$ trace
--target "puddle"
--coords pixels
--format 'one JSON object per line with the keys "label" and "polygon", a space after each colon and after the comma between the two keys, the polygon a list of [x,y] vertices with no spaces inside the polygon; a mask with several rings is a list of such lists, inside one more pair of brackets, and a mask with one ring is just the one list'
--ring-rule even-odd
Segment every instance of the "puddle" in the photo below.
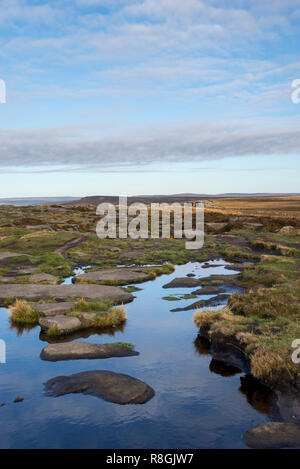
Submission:
{"label": "puddle", "polygon": [[[79,334],[74,340],[88,341],[94,343],[129,342],[134,344],[139,356],[101,360],[80,360],[64,362],[46,362],[40,360],[39,355],[46,342],[40,339],[40,327],[20,330],[10,326],[8,310],[0,308],[0,337],[7,342],[7,364],[0,364],[0,403],[5,402],[6,406],[0,408],[1,430],[0,448],[245,448],[242,436],[247,429],[267,421],[268,400],[263,390],[255,391],[252,383],[244,379],[244,374],[237,369],[212,360],[208,344],[197,337],[198,331],[192,320],[195,311],[171,312],[175,302],[164,301],[162,297],[171,295],[180,297],[175,306],[185,306],[197,300],[182,298],[196,288],[178,288],[162,289],[163,285],[175,278],[194,274],[195,278],[218,274],[232,275],[236,272],[225,269],[226,261],[214,260],[208,267],[196,262],[177,266],[175,272],[138,285],[142,290],[134,292],[135,300],[125,306],[128,316],[126,327],[100,335],[93,332]],[[120,405],[104,401],[88,395],[72,394],[55,398],[45,396],[43,384],[56,376],[72,374],[92,370],[106,370],[127,374],[146,382],[155,390],[155,397],[143,405]],[[13,403],[14,397],[21,395],[25,400],[17,405]],[[203,295],[197,299],[207,299],[215,295]],[[72,276],[64,282],[71,283]],[[73,274],[83,273],[76,270]]]}

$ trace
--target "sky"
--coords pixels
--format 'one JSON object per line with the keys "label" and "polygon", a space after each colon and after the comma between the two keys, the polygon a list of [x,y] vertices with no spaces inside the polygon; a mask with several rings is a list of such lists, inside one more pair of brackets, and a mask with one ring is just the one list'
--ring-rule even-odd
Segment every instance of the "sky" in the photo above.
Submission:
{"label": "sky", "polygon": [[0,0],[0,79],[6,84],[6,103],[0,103],[0,197],[78,196],[93,195],[168,194],[185,192],[214,194],[229,192],[300,192],[300,84],[294,81],[300,79],[300,0],[275,0],[268,2],[257,0],[53,0]]}

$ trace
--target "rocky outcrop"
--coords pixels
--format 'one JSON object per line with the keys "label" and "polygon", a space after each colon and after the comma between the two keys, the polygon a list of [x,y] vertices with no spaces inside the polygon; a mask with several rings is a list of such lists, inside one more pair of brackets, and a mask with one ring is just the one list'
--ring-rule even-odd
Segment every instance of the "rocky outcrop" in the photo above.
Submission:
{"label": "rocky outcrop", "polygon": [[245,443],[252,448],[263,449],[267,449],[300,447],[300,426],[294,423],[274,422],[269,422],[253,428],[247,431],[244,436]]}
{"label": "rocky outcrop", "polygon": [[105,299],[109,299],[119,304],[123,303],[127,303],[133,300],[133,295],[116,286],[80,284],[76,285],[50,285],[16,284],[11,285],[0,285],[0,304],[4,304],[6,298],[20,299],[25,299],[31,301],[38,301],[42,299],[47,299],[51,298],[62,301],[70,298],[74,298],[82,297],[87,300]]}
{"label": "rocky outcrop", "polygon": [[56,397],[72,393],[78,393],[94,395],[110,402],[121,404],[143,404],[150,400],[155,394],[153,389],[146,383],[130,376],[124,374],[120,374],[104,370],[98,370],[79,373],[68,376],[60,376],[52,379],[45,383],[45,393],[49,396]]}
{"label": "rocky outcrop", "polygon": [[71,342],[47,345],[42,351],[40,356],[42,360],[51,361],[71,360],[82,359],[104,359],[114,357],[123,357],[140,355],[139,353],[133,350],[130,346],[119,344],[95,344],[84,342],[75,341]]}

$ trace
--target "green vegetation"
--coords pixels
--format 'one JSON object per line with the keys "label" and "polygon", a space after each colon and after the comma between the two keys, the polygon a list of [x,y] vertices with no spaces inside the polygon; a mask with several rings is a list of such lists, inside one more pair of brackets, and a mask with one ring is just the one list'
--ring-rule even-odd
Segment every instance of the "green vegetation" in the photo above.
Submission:
{"label": "green vegetation", "polygon": [[182,299],[174,296],[166,296],[161,298],[164,300],[169,301],[178,301]]}
{"label": "green vegetation", "polygon": [[111,300],[101,299],[103,300],[87,301],[83,298],[79,298],[76,302],[75,306],[72,310],[72,312],[91,312],[108,311],[113,305],[114,307],[114,302]]}
{"label": "green vegetation", "polygon": [[134,345],[130,343],[122,342],[113,342],[112,345],[116,345],[128,348],[131,350],[135,349],[134,348]]}

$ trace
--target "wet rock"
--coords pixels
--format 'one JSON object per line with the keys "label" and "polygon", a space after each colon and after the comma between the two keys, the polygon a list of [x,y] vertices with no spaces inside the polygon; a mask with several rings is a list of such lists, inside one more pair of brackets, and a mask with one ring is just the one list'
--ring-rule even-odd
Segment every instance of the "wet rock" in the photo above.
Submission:
{"label": "wet rock", "polygon": [[76,342],[69,342],[49,345],[43,349],[40,356],[42,360],[51,361],[86,359],[104,359],[114,357],[122,357],[139,355],[139,353],[132,350],[129,346],[118,344],[91,344],[93,343],[74,341]]}
{"label": "wet rock", "polygon": [[120,404],[143,404],[150,400],[155,394],[153,389],[146,383],[137,379],[124,374],[120,374],[104,370],[98,370],[79,373],[68,376],[60,376],[52,379],[45,383],[45,391],[48,396],[56,397],[72,393],[80,393],[93,395],[101,398],[107,401]]}
{"label": "wet rock", "polygon": [[196,274],[191,273],[187,274],[187,277],[195,277],[195,275]]}
{"label": "wet rock", "polygon": [[192,292],[192,294],[201,295],[208,295],[221,293],[225,292],[225,289],[218,287],[210,286],[206,286]]}
{"label": "wet rock", "polygon": [[141,282],[153,279],[153,276],[142,269],[116,268],[118,269],[104,269],[79,275],[74,278],[74,282],[87,281],[91,281],[100,283],[107,282],[119,282],[123,284],[128,284],[132,283]]}
{"label": "wet rock", "polygon": [[213,307],[225,304],[230,295],[226,294],[221,294],[206,300],[199,300],[193,303],[192,304],[182,308],[176,308],[172,310],[172,312],[187,311],[195,309],[198,309],[206,307]]}
{"label": "wet rock", "polygon": [[69,334],[75,331],[79,330],[83,328],[81,321],[76,317],[60,315],[56,315],[58,316],[40,318],[39,324],[43,330],[48,331],[49,329],[53,329],[57,330],[61,334]]}
{"label": "wet rock", "polygon": [[225,266],[225,269],[228,270],[243,270],[253,266],[255,264],[251,262],[244,262],[242,263],[235,263]]}
{"label": "wet rock", "polygon": [[30,275],[28,278],[29,281],[34,283],[47,282],[51,283],[52,284],[57,284],[58,282],[58,278],[50,274],[45,273],[42,273],[38,274]]}
{"label": "wet rock", "polygon": [[38,301],[42,299],[47,299],[52,298],[58,300],[66,300],[70,298],[74,298],[82,297],[87,300],[106,299],[112,300],[119,304],[123,303],[127,303],[133,300],[133,295],[115,286],[84,284],[68,285],[16,284],[11,285],[0,285],[0,304],[4,304],[6,298],[20,299],[25,299],[31,301]]}
{"label": "wet rock", "polygon": [[287,448],[296,447],[300,447],[300,426],[294,423],[274,422],[269,422],[253,428],[247,431],[244,436],[244,439],[247,445],[253,448],[262,449]]}
{"label": "wet rock", "polygon": [[18,403],[24,401],[24,398],[20,396],[19,396],[15,398],[13,402],[16,403]]}
{"label": "wet rock", "polygon": [[223,377],[231,377],[241,373],[241,370],[235,366],[229,365],[221,361],[217,360],[213,358],[210,363],[209,368],[211,372],[219,375]]}
{"label": "wet rock", "polygon": [[39,312],[41,316],[54,316],[65,313],[70,312],[75,306],[75,302],[63,302],[59,303],[55,303],[35,304],[33,305],[38,312]]}
{"label": "wet rock", "polygon": [[164,285],[163,288],[178,288],[183,287],[183,288],[187,287],[189,288],[198,286],[201,284],[199,279],[197,279],[189,277],[185,277],[181,278],[176,278],[174,279],[170,282]]}

